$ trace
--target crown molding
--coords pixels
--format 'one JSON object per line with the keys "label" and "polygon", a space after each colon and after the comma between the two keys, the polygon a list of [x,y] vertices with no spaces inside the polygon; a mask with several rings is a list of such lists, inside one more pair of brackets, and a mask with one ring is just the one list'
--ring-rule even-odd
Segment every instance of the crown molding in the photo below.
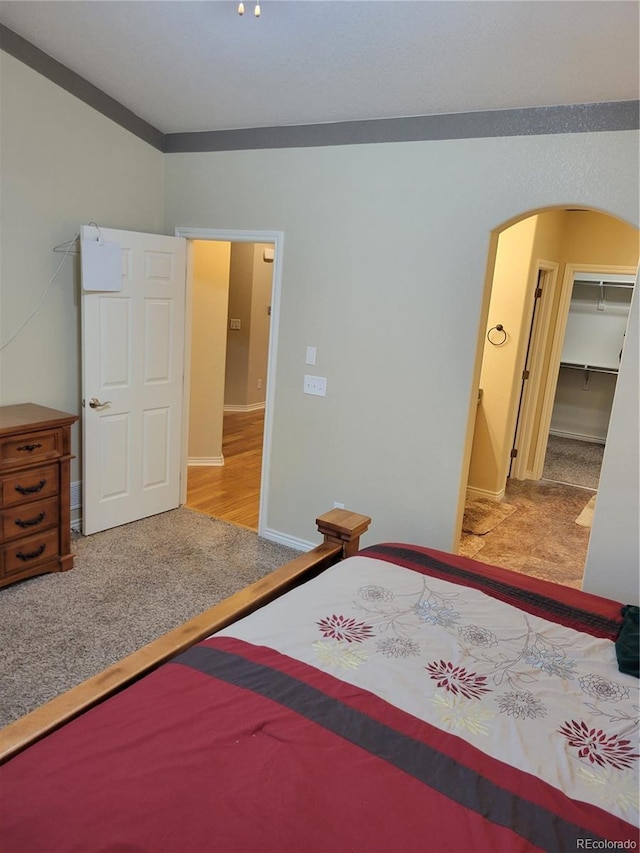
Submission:
{"label": "crown molding", "polygon": [[127,130],[160,151],[164,149],[164,134],[85,79],[35,46],[4,25],[0,24],[0,49],[14,57]]}
{"label": "crown molding", "polygon": [[640,101],[634,100],[470,112],[289,126],[194,132],[163,133],[101,90],[5,26],[0,24],[0,48],[163,153],[184,153],[376,144],[418,141],[426,141],[635,130],[640,129]]}

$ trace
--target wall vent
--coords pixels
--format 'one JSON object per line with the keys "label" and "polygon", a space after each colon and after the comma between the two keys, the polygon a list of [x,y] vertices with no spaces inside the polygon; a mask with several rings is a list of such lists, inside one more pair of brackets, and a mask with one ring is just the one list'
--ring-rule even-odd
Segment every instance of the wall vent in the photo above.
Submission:
{"label": "wall vent", "polygon": [[71,483],[70,492],[70,510],[80,509],[82,506],[82,481],[76,481]]}

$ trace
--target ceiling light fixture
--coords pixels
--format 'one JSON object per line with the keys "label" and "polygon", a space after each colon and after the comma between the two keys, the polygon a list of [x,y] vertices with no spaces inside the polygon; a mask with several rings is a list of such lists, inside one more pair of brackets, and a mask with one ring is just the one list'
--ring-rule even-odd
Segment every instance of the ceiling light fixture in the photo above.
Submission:
{"label": "ceiling light fixture", "polygon": [[[261,16],[261,10],[260,3],[256,2],[254,10],[254,15],[256,18]],[[240,16],[243,16],[245,12],[245,8],[244,3],[240,0],[237,11]]]}

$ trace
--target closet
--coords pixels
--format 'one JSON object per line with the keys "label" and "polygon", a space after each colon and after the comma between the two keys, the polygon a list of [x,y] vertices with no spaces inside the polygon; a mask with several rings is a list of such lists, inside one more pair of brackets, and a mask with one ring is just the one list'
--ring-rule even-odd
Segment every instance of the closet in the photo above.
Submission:
{"label": "closet", "polygon": [[609,275],[605,277],[599,274],[575,273],[550,428],[550,434],[605,444],[635,278],[628,275]]}

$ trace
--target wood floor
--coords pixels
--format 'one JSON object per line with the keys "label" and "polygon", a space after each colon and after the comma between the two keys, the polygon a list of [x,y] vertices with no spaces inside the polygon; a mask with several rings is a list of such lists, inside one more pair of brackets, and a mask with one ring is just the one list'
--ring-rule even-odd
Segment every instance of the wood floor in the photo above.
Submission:
{"label": "wood floor", "polygon": [[218,518],[256,530],[258,525],[264,419],[264,409],[250,412],[228,412],[224,414],[223,441],[222,449],[225,465],[217,467],[189,467],[187,487],[187,506]]}

